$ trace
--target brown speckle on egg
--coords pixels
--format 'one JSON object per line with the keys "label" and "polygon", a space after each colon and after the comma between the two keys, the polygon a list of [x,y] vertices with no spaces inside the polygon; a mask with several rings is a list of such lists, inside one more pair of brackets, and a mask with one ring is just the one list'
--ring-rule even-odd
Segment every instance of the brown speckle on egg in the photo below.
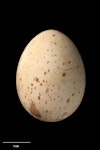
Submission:
{"label": "brown speckle on egg", "polygon": [[31,86],[33,86],[33,83],[31,83]]}
{"label": "brown speckle on egg", "polygon": [[74,94],[76,93],[72,93],[72,96],[76,95]]}
{"label": "brown speckle on egg", "polygon": [[38,100],[40,100],[40,96],[38,96]]}
{"label": "brown speckle on egg", "polygon": [[79,65],[75,66],[78,68],[79,68]]}
{"label": "brown speckle on egg", "polygon": [[70,98],[68,98],[66,102],[69,103],[70,102]]}
{"label": "brown speckle on egg", "polygon": [[62,76],[65,77],[66,75],[65,71],[63,74],[62,72]]}
{"label": "brown speckle on egg", "polygon": [[68,61],[68,64],[72,63],[70,62],[72,61]]}
{"label": "brown speckle on egg", "polygon": [[40,86],[42,86],[42,83],[40,83]]}
{"label": "brown speckle on egg", "polygon": [[36,82],[39,82],[39,78],[36,77]]}
{"label": "brown speckle on egg", "polygon": [[78,94],[80,94],[80,91],[78,91]]}
{"label": "brown speckle on egg", "polygon": [[65,63],[61,64],[64,65],[65,65]]}
{"label": "brown speckle on egg", "polygon": [[44,111],[47,113],[48,113],[48,110]]}
{"label": "brown speckle on egg", "polygon": [[46,93],[50,92],[49,91],[48,87],[46,90]]}
{"label": "brown speckle on egg", "polygon": [[45,70],[44,75],[46,75],[46,71]]}
{"label": "brown speckle on egg", "polygon": [[33,116],[37,116],[35,117],[41,118],[41,114],[40,113],[37,109],[34,102],[32,101],[30,105],[30,111]]}

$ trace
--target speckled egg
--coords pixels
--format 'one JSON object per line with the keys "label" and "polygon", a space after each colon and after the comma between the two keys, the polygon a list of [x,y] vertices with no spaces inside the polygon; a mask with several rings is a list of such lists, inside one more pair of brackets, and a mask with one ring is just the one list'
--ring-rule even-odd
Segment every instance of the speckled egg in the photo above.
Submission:
{"label": "speckled egg", "polygon": [[27,112],[35,118],[36,118],[42,121],[49,122],[55,122],[60,121],[68,117],[74,113],[76,111],[80,104],[82,100],[84,95],[86,82],[86,78],[84,66],[82,59],[78,50],[74,43],[71,40],[71,39],[61,32],[56,30],[50,29],[51,30],[46,30],[40,33],[33,38],[28,44],[25,48],[21,56],[17,67],[16,78],[16,82],[17,92],[21,103]]}

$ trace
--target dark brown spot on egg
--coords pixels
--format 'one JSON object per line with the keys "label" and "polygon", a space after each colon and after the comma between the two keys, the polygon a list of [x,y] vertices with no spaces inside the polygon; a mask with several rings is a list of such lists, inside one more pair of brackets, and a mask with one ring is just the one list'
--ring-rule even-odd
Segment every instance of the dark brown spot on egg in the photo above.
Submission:
{"label": "dark brown spot on egg", "polygon": [[50,72],[49,68],[48,71],[49,72]]}
{"label": "dark brown spot on egg", "polygon": [[29,85],[27,88],[29,89]]}
{"label": "dark brown spot on egg", "polygon": [[49,64],[49,61],[47,61],[47,64]]}
{"label": "dark brown spot on egg", "polygon": [[49,91],[48,87],[46,90],[46,93],[50,92]]}
{"label": "dark brown spot on egg", "polygon": [[73,84],[76,84],[76,82],[73,82]]}
{"label": "dark brown spot on egg", "polygon": [[38,100],[40,100],[40,96],[38,96]]}
{"label": "dark brown spot on egg", "polygon": [[39,78],[36,77],[36,82],[39,82]]}
{"label": "dark brown spot on egg", "polygon": [[72,63],[70,62],[72,61],[68,61],[68,64]]}
{"label": "dark brown spot on egg", "polygon": [[69,103],[70,102],[70,98],[68,98],[66,102]]}
{"label": "dark brown spot on egg", "polygon": [[48,110],[44,111],[47,113],[48,113]]}
{"label": "dark brown spot on egg", "polygon": [[19,80],[21,81],[23,79],[20,78]]}
{"label": "dark brown spot on egg", "polygon": [[46,72],[44,72],[44,75],[46,75]]}
{"label": "dark brown spot on egg", "polygon": [[45,81],[46,80],[43,80],[43,84]]}
{"label": "dark brown spot on egg", "polygon": [[56,42],[53,43],[56,45]]}
{"label": "dark brown spot on egg", "polygon": [[72,97],[73,96],[76,94],[72,93]]}
{"label": "dark brown spot on egg", "polygon": [[52,86],[55,87],[55,85]]}
{"label": "dark brown spot on egg", "polygon": [[55,36],[55,34],[51,35],[54,36]]}
{"label": "dark brown spot on egg", "polygon": [[33,83],[31,83],[31,86],[33,86]]}
{"label": "dark brown spot on egg", "polygon": [[66,75],[65,71],[62,75],[64,78]]}
{"label": "dark brown spot on egg", "polygon": [[78,64],[77,67],[78,68],[79,68]]}
{"label": "dark brown spot on egg", "polygon": [[42,86],[42,83],[40,83],[40,86]]}
{"label": "dark brown spot on egg", "polygon": [[30,111],[32,115],[37,117],[40,118],[41,118],[41,114],[40,113],[37,109],[34,102],[31,102],[30,109]]}
{"label": "dark brown spot on egg", "polygon": [[64,65],[65,65],[65,63],[61,64]]}
{"label": "dark brown spot on egg", "polygon": [[78,91],[78,94],[80,94],[80,91]]}

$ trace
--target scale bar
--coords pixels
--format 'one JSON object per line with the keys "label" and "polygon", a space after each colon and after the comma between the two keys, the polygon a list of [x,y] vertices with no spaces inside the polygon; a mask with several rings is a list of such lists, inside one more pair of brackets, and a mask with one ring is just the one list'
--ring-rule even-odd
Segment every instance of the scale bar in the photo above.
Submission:
{"label": "scale bar", "polygon": [[5,142],[1,142],[4,143],[32,143],[29,141],[3,141]]}

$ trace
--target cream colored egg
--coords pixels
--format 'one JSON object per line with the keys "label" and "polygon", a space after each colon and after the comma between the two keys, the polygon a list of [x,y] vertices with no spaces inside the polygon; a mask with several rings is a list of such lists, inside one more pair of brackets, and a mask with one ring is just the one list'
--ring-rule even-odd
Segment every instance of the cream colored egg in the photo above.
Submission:
{"label": "cream colored egg", "polygon": [[17,69],[16,76],[16,82],[17,92],[20,100],[22,104],[26,111],[34,117],[42,121],[50,122],[54,122],[63,120],[71,115],[76,111],[80,104],[83,98],[85,89],[86,81],[85,71],[82,59],[77,48],[73,42],[64,34],[59,31],[51,29],[50,30],[46,30],[40,33],[31,40],[25,48],[20,58]]}

